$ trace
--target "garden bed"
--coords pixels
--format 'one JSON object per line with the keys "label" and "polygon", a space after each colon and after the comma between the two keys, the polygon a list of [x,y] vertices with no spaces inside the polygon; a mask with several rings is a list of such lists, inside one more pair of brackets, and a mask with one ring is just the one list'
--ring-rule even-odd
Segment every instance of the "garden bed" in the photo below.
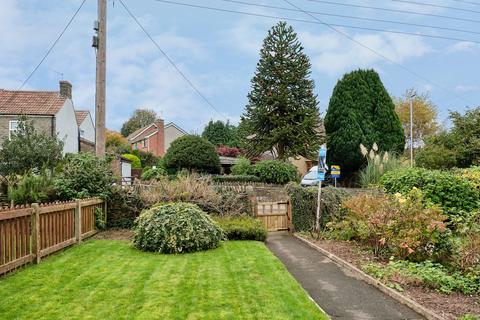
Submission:
{"label": "garden bed", "polygon": [[[402,284],[403,294],[431,310],[447,319],[456,319],[466,314],[471,314],[480,315],[480,296],[469,296],[459,293],[443,294],[432,289],[420,286],[415,286]],[[360,269],[365,265],[372,262],[385,264],[389,261],[381,260],[373,255],[374,254],[358,244],[350,241],[326,240],[316,240],[309,237],[308,239],[320,247],[345,260]]]}
{"label": "garden bed", "polygon": [[[272,255],[262,242],[250,241],[230,241],[222,243],[221,248],[192,254],[166,255],[141,252],[135,249],[126,241],[110,240],[91,240],[48,258],[43,264],[28,267],[0,280],[0,313],[4,319],[33,319],[46,317],[50,319],[118,319],[119,317],[134,319],[328,319],[288,272],[279,260]],[[119,237],[129,237],[127,233],[119,231],[103,234],[106,238]]]}

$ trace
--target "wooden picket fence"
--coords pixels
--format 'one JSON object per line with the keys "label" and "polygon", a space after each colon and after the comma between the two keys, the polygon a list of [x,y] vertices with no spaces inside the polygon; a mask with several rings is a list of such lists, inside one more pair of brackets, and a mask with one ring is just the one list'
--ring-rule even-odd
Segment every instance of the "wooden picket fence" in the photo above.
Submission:
{"label": "wooden picket fence", "polygon": [[96,219],[95,215],[97,208],[103,210],[106,217],[106,205],[103,200],[96,198],[87,199],[68,202],[60,202],[45,204],[35,204],[10,208],[0,209],[0,275],[31,262],[39,263],[41,258],[75,243],[79,243],[84,239],[93,235],[97,232],[95,225]]}

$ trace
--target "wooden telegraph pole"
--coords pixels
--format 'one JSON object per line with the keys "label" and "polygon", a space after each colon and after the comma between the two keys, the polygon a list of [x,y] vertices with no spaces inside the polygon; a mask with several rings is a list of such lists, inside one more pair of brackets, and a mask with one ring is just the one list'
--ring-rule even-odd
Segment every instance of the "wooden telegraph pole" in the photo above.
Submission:
{"label": "wooden telegraph pole", "polygon": [[105,107],[106,95],[106,0],[98,0],[98,20],[95,26],[97,32],[96,49],[97,47],[96,62],[96,95],[95,99],[96,107],[95,112],[96,136],[95,140],[96,148],[96,155],[100,157],[105,157],[105,121],[106,105]]}

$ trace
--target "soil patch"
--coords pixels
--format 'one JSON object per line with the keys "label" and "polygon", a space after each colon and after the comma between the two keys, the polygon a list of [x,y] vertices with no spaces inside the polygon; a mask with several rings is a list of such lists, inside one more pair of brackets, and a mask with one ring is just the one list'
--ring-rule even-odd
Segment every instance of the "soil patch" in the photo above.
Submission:
{"label": "soil patch", "polygon": [[[401,293],[447,319],[457,319],[466,314],[480,315],[480,296],[467,296],[460,293],[444,294],[432,289],[420,286],[407,285],[401,284],[404,291]],[[324,249],[334,254],[361,269],[363,265],[374,262],[388,263],[384,260],[381,260],[373,255],[373,253],[356,243],[348,241],[326,240],[315,240],[310,238],[309,240]]]}
{"label": "soil patch", "polygon": [[133,231],[126,229],[108,229],[110,230],[103,231],[96,234],[93,238],[94,239],[109,240],[123,240],[130,241],[132,240],[134,235]]}

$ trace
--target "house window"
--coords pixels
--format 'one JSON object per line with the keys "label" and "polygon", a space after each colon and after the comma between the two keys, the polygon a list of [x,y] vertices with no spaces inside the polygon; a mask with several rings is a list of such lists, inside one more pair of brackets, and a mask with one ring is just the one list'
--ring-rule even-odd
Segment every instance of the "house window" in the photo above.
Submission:
{"label": "house window", "polygon": [[86,132],[82,129],[78,130],[80,131],[80,137],[84,137],[85,133]]}
{"label": "house window", "polygon": [[9,139],[11,139],[12,133],[16,133],[18,129],[18,127],[19,121],[17,120],[13,120],[9,122]]}
{"label": "house window", "polygon": [[143,148],[146,148],[147,146],[147,141],[145,138],[143,141]]}

